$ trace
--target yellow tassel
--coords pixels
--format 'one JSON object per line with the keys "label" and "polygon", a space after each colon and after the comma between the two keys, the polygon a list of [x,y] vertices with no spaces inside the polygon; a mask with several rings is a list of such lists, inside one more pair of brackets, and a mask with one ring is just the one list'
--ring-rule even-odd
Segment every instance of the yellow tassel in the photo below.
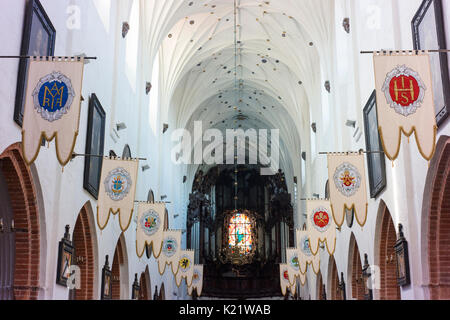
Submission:
{"label": "yellow tassel", "polygon": [[392,168],[394,168],[394,161],[392,161]]}
{"label": "yellow tassel", "polygon": [[62,168],[62,173],[64,173],[64,165]]}
{"label": "yellow tassel", "polygon": [[410,137],[408,135],[407,139],[408,145],[410,142]]}

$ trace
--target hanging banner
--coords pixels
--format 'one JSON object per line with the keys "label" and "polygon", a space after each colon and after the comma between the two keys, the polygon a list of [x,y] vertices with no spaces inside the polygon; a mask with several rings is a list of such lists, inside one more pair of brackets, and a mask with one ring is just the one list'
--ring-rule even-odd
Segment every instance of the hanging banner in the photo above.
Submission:
{"label": "hanging banner", "polygon": [[131,159],[127,160],[123,160],[115,158],[104,157],[103,159],[97,208],[97,223],[101,231],[105,228],[109,220],[111,214],[115,215],[119,213],[119,223],[122,231],[126,231],[130,224],[134,209],[134,203],[138,169],[138,160]]}
{"label": "hanging banner", "polygon": [[161,250],[157,257],[158,261],[158,268],[160,275],[163,275],[165,271],[166,265],[171,265],[173,275],[176,275],[178,271],[178,264],[180,255],[181,247],[181,230],[164,230],[163,233],[163,238]]}
{"label": "hanging banner", "polygon": [[317,274],[320,270],[320,255],[314,255],[312,254],[309,242],[309,232],[307,231],[296,229],[296,237],[298,253],[299,270],[301,274],[306,275],[308,265],[312,265],[314,273]]}
{"label": "hanging banner", "polygon": [[354,209],[356,220],[360,226],[364,226],[366,222],[368,204],[367,199],[365,171],[364,158],[364,154],[354,153],[330,153],[328,156],[328,165],[331,208],[335,224],[340,228],[344,221],[346,209],[350,210]]}
{"label": "hanging banner", "polygon": [[336,225],[334,221],[332,212],[329,200],[321,199],[311,199],[307,201],[307,230],[309,230],[309,243],[312,255],[317,255],[319,250],[320,242],[325,243],[329,254],[333,256],[336,245]]}
{"label": "hanging banner", "polygon": [[288,288],[290,288],[289,277],[289,273],[288,268],[289,268],[287,264],[279,264],[280,270],[280,284],[282,295],[285,296]]}
{"label": "hanging banner", "polygon": [[188,287],[188,293],[191,297],[194,289],[196,290],[198,298],[199,297],[200,297],[202,293],[203,281],[203,274],[204,266],[195,264],[192,278],[192,282],[191,286]]}
{"label": "hanging banner", "polygon": [[25,162],[30,165],[37,159],[43,138],[49,141],[55,139],[56,153],[59,162],[63,167],[71,160],[79,129],[80,108],[84,62],[84,58],[34,57],[30,58],[25,99],[22,136],[22,149]]}
{"label": "hanging banner", "polygon": [[178,271],[175,276],[175,281],[178,288],[181,284],[182,279],[184,278],[186,279],[186,283],[188,287],[192,285],[193,276],[194,272],[194,264],[195,252],[192,250],[181,250],[180,252],[178,264]]}
{"label": "hanging banner", "polygon": [[380,137],[385,154],[392,162],[397,158],[400,150],[402,132],[409,137],[414,132],[417,145],[420,153],[425,160],[430,161],[435,151],[437,129],[434,106],[432,80],[429,57],[428,52],[421,52],[417,54],[405,53],[380,53],[374,52],[375,86],[376,84],[378,119]]}
{"label": "hanging banner", "polygon": [[140,259],[144,253],[146,246],[151,246],[153,254],[156,258],[160,254],[163,240],[163,229],[165,221],[165,212],[166,208],[165,203],[156,203],[142,202],[138,204],[137,226],[136,233],[136,253]]}
{"label": "hanging banner", "polygon": [[295,285],[296,279],[298,276],[300,272],[299,265],[299,261],[298,252],[297,248],[287,248],[286,251],[286,259],[288,267],[289,282],[290,286]]}

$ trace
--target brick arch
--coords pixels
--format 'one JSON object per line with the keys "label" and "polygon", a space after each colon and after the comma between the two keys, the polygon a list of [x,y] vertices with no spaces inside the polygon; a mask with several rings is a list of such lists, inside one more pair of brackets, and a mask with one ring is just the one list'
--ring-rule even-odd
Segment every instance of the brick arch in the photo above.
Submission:
{"label": "brick arch", "polygon": [[317,275],[317,287],[316,291],[317,295],[317,299],[315,300],[324,300],[324,284],[322,274],[319,270],[319,272]]}
{"label": "brick arch", "polygon": [[166,300],[166,296],[164,283],[162,283],[160,288],[159,297],[158,296],[159,300]]}
{"label": "brick arch", "polygon": [[147,266],[144,272],[141,273],[140,280],[140,285],[139,300],[150,300],[151,296],[151,284],[148,266]]}
{"label": "brick arch", "polygon": [[80,259],[74,263],[80,268],[81,276],[81,288],[72,292],[71,298],[77,300],[94,300],[95,267],[96,263],[95,260],[94,240],[95,234],[92,234],[93,227],[92,226],[92,219],[89,218],[89,208],[87,202],[80,211],[74,227],[72,239],[75,249],[75,255]]}
{"label": "brick arch", "polygon": [[328,282],[330,290],[329,291],[329,295],[331,300],[342,300],[342,298],[339,289],[339,276],[337,266],[335,261],[334,256],[330,256],[329,260],[328,273],[328,278],[329,276]]}
{"label": "brick arch", "polygon": [[19,300],[34,300],[38,298],[39,291],[40,263],[40,230],[39,211],[37,205],[37,196],[35,186],[30,168],[26,164],[23,158],[20,143],[16,143],[7,148],[0,156],[0,169],[5,179],[10,199],[10,203],[13,214],[15,233],[15,256],[14,269],[13,292],[13,298]]}
{"label": "brick arch", "polygon": [[352,233],[350,238],[349,251],[349,255],[348,276],[350,281],[347,282],[351,284],[349,287],[351,288],[351,297],[356,300],[364,300],[364,285],[362,277],[362,266],[358,246],[354,234]]}
{"label": "brick arch", "polygon": [[450,268],[448,267],[450,256],[450,136],[441,136],[437,143],[436,152],[430,163],[425,184],[422,212],[422,256],[424,280],[425,284],[429,289],[429,294],[431,299],[450,299]]}
{"label": "brick arch", "polygon": [[384,201],[381,199],[378,214],[376,232],[376,239],[375,243],[377,264],[380,268],[380,288],[378,291],[380,300],[401,300],[400,288],[397,283],[397,267],[396,256],[394,248],[397,238],[395,226],[390,212]]}
{"label": "brick arch", "polygon": [[122,285],[124,288],[128,286],[127,275],[127,264],[126,245],[123,233],[122,233],[118,240],[115,248],[113,261],[111,270],[112,274],[112,300],[119,300],[125,298],[126,290],[121,291]]}

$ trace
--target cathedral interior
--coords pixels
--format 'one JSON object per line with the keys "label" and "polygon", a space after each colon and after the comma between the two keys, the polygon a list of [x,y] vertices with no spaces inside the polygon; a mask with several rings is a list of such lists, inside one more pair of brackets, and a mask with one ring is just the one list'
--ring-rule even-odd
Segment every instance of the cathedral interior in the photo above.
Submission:
{"label": "cathedral interior", "polygon": [[3,115],[0,119],[0,300],[429,300],[450,299],[450,50],[450,0],[7,0],[0,1],[0,102]]}

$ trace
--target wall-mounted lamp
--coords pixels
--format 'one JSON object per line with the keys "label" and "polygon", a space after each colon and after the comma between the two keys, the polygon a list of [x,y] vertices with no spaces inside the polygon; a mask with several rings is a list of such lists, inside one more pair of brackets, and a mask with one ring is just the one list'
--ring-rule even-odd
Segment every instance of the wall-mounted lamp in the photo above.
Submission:
{"label": "wall-mounted lamp", "polygon": [[341,272],[341,281],[339,283],[339,288],[341,296],[342,301],[343,300],[346,300],[346,289],[345,285],[344,276],[343,272]]}
{"label": "wall-mounted lamp", "polygon": [[167,195],[162,195],[160,196],[161,200],[163,200],[167,198]]}
{"label": "wall-mounted lamp", "polygon": [[0,233],[4,233],[4,223],[2,218],[0,218]]}
{"label": "wall-mounted lamp", "polygon": [[315,122],[311,124],[312,131],[315,133],[316,133],[317,127],[316,128],[316,123]]}
{"label": "wall-mounted lamp", "polygon": [[408,245],[407,241],[404,236],[403,232],[403,228],[402,224],[399,224],[399,236],[394,247],[396,255],[397,267],[397,282],[399,286],[403,286],[411,284],[410,283],[409,257],[408,250]]}
{"label": "wall-mounted lamp", "polygon": [[346,122],[346,126],[355,128],[356,126],[356,121],[352,120],[347,120]]}
{"label": "wall-mounted lamp", "polygon": [[313,192],[313,197],[317,198],[318,200],[320,198],[320,194],[314,193]]}
{"label": "wall-mounted lamp", "polygon": [[183,176],[183,182],[184,184],[187,180],[187,176]]}
{"label": "wall-mounted lamp", "polygon": [[152,88],[152,84],[150,82],[146,82],[146,94],[148,95],[150,92]]}
{"label": "wall-mounted lamp", "polygon": [[117,123],[116,126],[116,130],[118,131],[126,129],[127,127],[125,123],[121,122],[122,123]]}
{"label": "wall-mounted lamp", "polygon": [[123,22],[122,27],[122,37],[125,38],[127,34],[130,29],[130,26],[128,22]]}
{"label": "wall-mounted lamp", "polygon": [[302,152],[301,155],[302,158],[305,162],[306,160],[306,152]]}
{"label": "wall-mounted lamp", "polygon": [[143,172],[151,168],[150,167],[148,164],[146,164],[142,166],[142,170]]}
{"label": "wall-mounted lamp", "polygon": [[137,273],[135,273],[135,277],[134,282],[132,286],[132,300],[139,300],[140,292],[140,283],[139,285],[138,277]]}
{"label": "wall-mounted lamp", "polygon": [[168,124],[164,123],[163,126],[163,134],[168,130],[169,126]]}
{"label": "wall-mounted lamp", "polygon": [[65,228],[65,232],[63,237],[59,243],[58,257],[57,268],[57,274],[56,283],[65,287],[67,287],[68,283],[71,273],[71,267],[73,263],[73,257],[75,254],[75,249],[70,239],[70,226],[66,224]]}
{"label": "wall-mounted lamp", "polygon": [[331,89],[331,86],[330,81],[326,80],[328,81],[325,81],[324,88],[325,86],[326,91],[330,93]]}
{"label": "wall-mounted lamp", "polygon": [[105,258],[105,263],[102,270],[102,274],[101,293],[101,300],[111,300],[112,298],[112,273],[109,266],[109,257],[107,254]]}
{"label": "wall-mounted lamp", "polygon": [[346,33],[350,33],[350,20],[348,17],[343,19],[343,24],[342,24],[344,29]]}
{"label": "wall-mounted lamp", "polygon": [[174,217],[175,219],[179,217],[179,214],[175,214]]}

